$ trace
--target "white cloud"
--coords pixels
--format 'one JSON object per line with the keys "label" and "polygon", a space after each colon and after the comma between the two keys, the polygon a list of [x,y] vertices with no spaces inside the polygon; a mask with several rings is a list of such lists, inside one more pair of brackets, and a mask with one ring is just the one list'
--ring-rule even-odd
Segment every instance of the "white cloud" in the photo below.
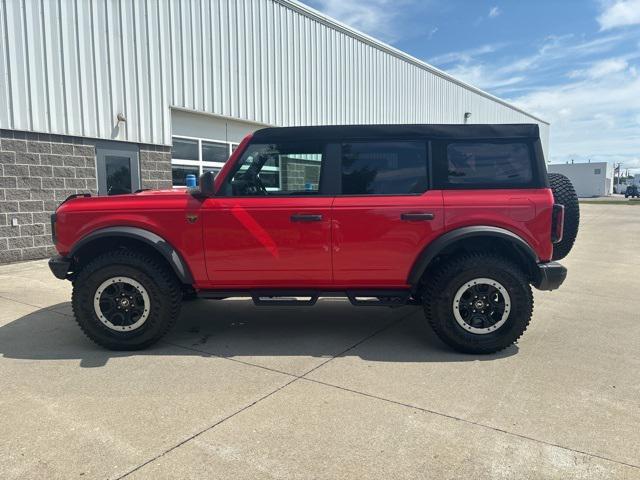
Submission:
{"label": "white cloud", "polygon": [[[534,54],[517,58],[504,58],[497,62],[490,62],[481,57],[501,51],[507,44],[487,44],[468,50],[446,53],[432,58],[428,61],[465,81],[481,88],[505,93],[505,87],[522,83],[523,88],[530,89],[532,77],[543,74],[552,68],[563,68],[567,63],[589,58],[594,55],[607,53],[627,37],[623,35],[610,35],[594,40],[576,40],[573,35],[548,36]],[[619,70],[619,63],[625,59],[606,60],[599,66],[590,65],[589,70],[575,70],[567,74],[572,78],[581,76],[603,74]]]}
{"label": "white cloud", "polygon": [[445,65],[460,62],[467,63],[483,55],[493,53],[504,47],[506,44],[498,43],[493,44],[485,44],[475,48],[466,50],[449,52],[441,55],[436,56],[428,60],[432,65]]}
{"label": "white cloud", "polygon": [[525,80],[525,77],[521,75],[505,75],[503,71],[499,69],[495,70],[486,65],[479,64],[473,65],[461,64],[445,71],[454,77],[482,89],[489,89],[498,90],[506,87],[515,85]]}
{"label": "white cloud", "polygon": [[606,75],[610,75],[616,73],[626,70],[629,66],[627,60],[623,58],[609,58],[593,63],[588,69],[574,70],[567,75],[571,78],[576,78],[585,77],[593,79],[597,79]]}
{"label": "white cloud", "polygon": [[[596,61],[586,71],[586,75],[567,84],[548,87],[512,98],[511,101],[522,108],[551,122],[551,160],[557,162],[566,161],[573,158],[581,161],[587,159],[624,163],[624,168],[640,169],[640,135],[638,135],[638,111],[640,111],[640,77],[634,68],[626,65],[622,68],[622,63],[615,59]],[[602,76],[592,75],[603,68],[609,69],[609,74]]]}
{"label": "white cloud", "polygon": [[[462,52],[453,52],[430,59],[434,64],[444,66],[448,73],[471,84],[504,97],[509,97],[509,101],[551,123],[550,158],[552,162],[577,161],[595,161],[622,162],[624,167],[640,173],[640,78],[637,67],[640,51],[623,55],[613,53],[619,46],[629,42],[630,34],[603,35],[593,40],[570,35],[548,37],[533,54],[518,58],[511,57],[494,45],[485,45]],[[506,54],[496,57],[496,51]]]}
{"label": "white cloud", "polygon": [[397,20],[409,10],[408,5],[416,3],[416,0],[306,0],[304,1],[327,15],[353,28],[368,34],[375,38],[391,43],[397,41],[404,33],[401,25]]}
{"label": "white cloud", "polygon": [[607,30],[620,27],[640,24],[640,0],[616,0],[612,2],[607,2],[603,11],[597,19],[602,30]]}
{"label": "white cloud", "polygon": [[[503,96],[508,95],[511,102],[534,114],[551,122],[550,161],[561,162],[570,160],[622,162],[624,167],[640,173],[640,76],[637,69],[640,53],[624,55],[620,53],[619,46],[637,42],[637,32],[630,29],[614,33],[601,34],[593,40],[574,34],[547,37],[531,55],[516,58],[504,54],[505,44],[485,44],[466,50],[449,52],[430,58],[429,62],[444,69],[449,73],[471,84]],[[430,36],[437,32],[436,26],[417,26],[412,29],[407,27],[413,20],[407,12],[415,11],[406,6],[422,7],[428,3],[423,0],[304,0],[329,15],[359,30],[389,42],[412,35],[421,28],[424,34]],[[603,0],[602,14],[598,17],[602,31],[625,25],[640,24],[640,0]],[[494,18],[502,12],[495,6],[482,19]]]}
{"label": "white cloud", "polygon": [[598,54],[604,54],[616,48],[625,37],[624,35],[610,35],[591,40],[576,39],[574,35],[568,34],[569,35],[556,36],[552,35],[547,37],[537,52],[530,56],[519,59],[515,64],[523,70],[529,70],[533,68],[538,68],[543,65],[558,62],[574,61],[578,59],[589,58]]}

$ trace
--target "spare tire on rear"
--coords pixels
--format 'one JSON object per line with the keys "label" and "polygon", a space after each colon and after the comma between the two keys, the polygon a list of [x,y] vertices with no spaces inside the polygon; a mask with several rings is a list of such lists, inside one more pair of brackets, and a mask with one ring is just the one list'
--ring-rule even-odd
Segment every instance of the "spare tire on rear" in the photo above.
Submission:
{"label": "spare tire on rear", "polygon": [[568,177],[558,173],[548,173],[549,183],[553,193],[555,203],[560,204],[564,206],[564,224],[563,237],[561,241],[553,245],[553,260],[560,260],[567,256],[574,244],[578,232],[580,215],[578,198],[574,188]]}

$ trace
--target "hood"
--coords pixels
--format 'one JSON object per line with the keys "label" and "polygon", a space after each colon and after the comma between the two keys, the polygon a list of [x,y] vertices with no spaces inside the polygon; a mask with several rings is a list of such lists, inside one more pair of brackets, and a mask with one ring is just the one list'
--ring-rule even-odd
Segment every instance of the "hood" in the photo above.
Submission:
{"label": "hood", "polygon": [[97,196],[86,194],[81,194],[69,197],[58,206],[56,212],[87,211],[107,211],[120,210],[127,211],[139,209],[146,210],[178,208],[186,208],[188,204],[197,201],[186,189],[168,189],[166,190],[146,190],[131,194],[107,196]]}

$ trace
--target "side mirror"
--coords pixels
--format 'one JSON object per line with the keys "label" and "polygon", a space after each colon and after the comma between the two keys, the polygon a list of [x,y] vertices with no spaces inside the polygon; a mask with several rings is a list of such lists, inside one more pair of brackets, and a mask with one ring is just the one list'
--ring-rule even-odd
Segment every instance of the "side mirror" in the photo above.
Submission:
{"label": "side mirror", "polygon": [[200,176],[199,183],[199,192],[201,196],[206,198],[214,196],[215,190],[215,183],[214,185],[215,174],[210,171],[206,171]]}

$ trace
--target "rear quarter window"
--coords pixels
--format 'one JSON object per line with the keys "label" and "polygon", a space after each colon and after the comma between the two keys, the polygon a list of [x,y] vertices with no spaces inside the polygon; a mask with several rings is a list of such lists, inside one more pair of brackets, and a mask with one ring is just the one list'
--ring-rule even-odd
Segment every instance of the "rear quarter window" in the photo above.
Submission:
{"label": "rear quarter window", "polygon": [[534,172],[530,145],[524,142],[487,142],[469,141],[467,142],[448,142],[440,144],[437,149],[436,181],[444,188],[520,188],[531,186],[534,181]]}

